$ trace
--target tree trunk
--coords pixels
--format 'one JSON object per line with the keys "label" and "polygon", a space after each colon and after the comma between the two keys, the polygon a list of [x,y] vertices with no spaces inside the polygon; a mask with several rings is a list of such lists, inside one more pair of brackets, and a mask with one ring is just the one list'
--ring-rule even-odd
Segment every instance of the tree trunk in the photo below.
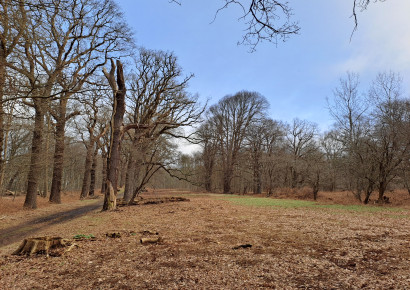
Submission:
{"label": "tree trunk", "polygon": [[90,183],[89,192],[89,196],[92,197],[95,195],[95,191],[96,175],[97,160],[98,152],[98,148],[95,148],[95,150],[93,156],[93,160],[90,173]]}
{"label": "tree trunk", "polygon": [[37,209],[37,195],[38,183],[41,173],[41,153],[43,138],[44,115],[44,111],[45,99],[34,99],[35,111],[34,129],[33,134],[30,166],[28,176],[26,198],[25,197],[24,207],[26,208]]}
{"label": "tree trunk", "polygon": [[231,193],[231,182],[233,173],[233,169],[231,168],[226,168],[228,169],[224,170],[223,179],[223,193],[227,193],[225,194]]}
{"label": "tree trunk", "polygon": [[313,182],[313,197],[315,201],[317,200],[319,188],[320,186],[320,173],[318,172],[316,172],[316,174],[315,178]]}
{"label": "tree trunk", "polygon": [[6,188],[6,190],[11,191],[12,191],[14,182],[19,175],[20,174],[20,170],[17,170],[14,174],[10,179]]}
{"label": "tree trunk", "polygon": [[123,198],[125,203],[127,203],[131,200],[133,193],[135,185],[136,162],[133,152],[136,148],[132,147],[129,156],[127,168],[125,183],[124,196]]}
{"label": "tree trunk", "polygon": [[204,186],[206,190],[206,191],[211,192],[212,190],[212,177],[214,165],[215,163],[214,148],[212,148],[213,145],[206,144],[206,146],[204,149],[203,157],[205,170],[204,179]]}
{"label": "tree trunk", "polygon": [[254,181],[253,188],[254,186],[253,190],[254,194],[260,194],[262,191],[262,184],[261,175],[260,162],[259,157],[255,157],[254,164],[254,178],[253,183]]}
{"label": "tree trunk", "polygon": [[60,204],[61,202],[61,187],[63,175],[64,156],[65,144],[65,135],[66,115],[66,111],[67,99],[61,99],[59,109],[60,110],[59,115],[56,119],[55,145],[54,153],[53,166],[53,172],[51,189],[49,201],[53,203]]}
{"label": "tree trunk", "polygon": [[108,163],[107,157],[105,152],[102,152],[102,179],[101,190],[101,194],[105,195],[107,183],[107,161]]}
{"label": "tree trunk", "polygon": [[370,200],[370,197],[373,191],[373,185],[370,181],[369,183],[366,190],[365,194],[365,198],[363,202],[364,204],[368,204]]}
{"label": "tree trunk", "polygon": [[94,148],[94,143],[91,139],[89,143],[89,145],[88,143],[86,154],[84,174],[83,178],[82,187],[80,198],[82,199],[86,198],[89,192],[90,186],[90,176],[92,167]]}
{"label": "tree trunk", "polygon": [[112,210],[116,209],[116,202],[117,188],[118,174],[120,162],[120,149],[123,119],[125,112],[125,98],[126,90],[121,61],[117,61],[117,80],[118,90],[115,91],[113,111],[113,116],[111,122],[111,135],[109,156],[108,160],[107,185],[107,189],[104,201],[103,210]]}
{"label": "tree trunk", "polygon": [[42,197],[46,198],[48,193],[49,187],[49,158],[50,140],[51,120],[50,114],[47,114],[46,117],[47,126],[44,135],[46,136],[46,140],[44,150],[44,163],[45,161],[44,167],[43,188],[41,195]]}
{"label": "tree trunk", "polygon": [[384,194],[386,190],[387,186],[387,182],[384,180],[379,183],[378,199],[378,203],[382,204],[383,202],[384,204]]}
{"label": "tree trunk", "polygon": [[[4,138],[4,113],[3,102],[4,92],[6,77],[6,72],[5,65],[6,61],[4,53],[4,49],[0,44],[0,172],[4,173],[4,160],[3,156]],[[2,193],[3,189],[3,179],[1,179],[0,182],[0,194]]]}

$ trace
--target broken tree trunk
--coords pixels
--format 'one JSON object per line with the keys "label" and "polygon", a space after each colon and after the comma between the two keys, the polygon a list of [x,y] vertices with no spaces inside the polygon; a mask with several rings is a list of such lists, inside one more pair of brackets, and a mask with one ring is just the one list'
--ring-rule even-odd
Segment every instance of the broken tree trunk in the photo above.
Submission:
{"label": "broken tree trunk", "polygon": [[121,139],[123,120],[125,112],[125,98],[126,90],[123,72],[123,68],[121,62],[117,60],[117,79],[115,83],[115,71],[116,67],[112,59],[110,74],[104,69],[104,73],[108,80],[113,91],[114,98],[113,113],[111,121],[111,129],[110,146],[108,158],[107,186],[104,201],[103,210],[116,210],[116,202],[117,186],[120,157],[120,149]]}

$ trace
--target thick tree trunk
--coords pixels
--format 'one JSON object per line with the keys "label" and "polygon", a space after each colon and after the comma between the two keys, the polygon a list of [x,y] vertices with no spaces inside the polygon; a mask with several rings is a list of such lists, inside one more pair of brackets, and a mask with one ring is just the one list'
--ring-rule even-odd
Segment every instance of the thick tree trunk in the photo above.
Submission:
{"label": "thick tree trunk", "polygon": [[[3,46],[2,48],[0,44],[0,172],[3,173],[4,171],[4,160],[3,156],[4,138],[4,114],[3,101],[5,84],[6,76],[5,64],[6,60],[4,55],[4,51]],[[2,193],[3,189],[3,179],[0,179],[0,194]]]}
{"label": "thick tree trunk", "polygon": [[90,187],[90,176],[92,167],[94,148],[94,142],[90,141],[87,147],[85,163],[84,168],[84,173],[81,192],[80,197],[82,199],[86,198],[88,195]]}
{"label": "thick tree trunk", "polygon": [[231,184],[233,172],[233,169],[231,168],[226,168],[228,169],[224,170],[223,179],[223,193],[227,193],[225,194],[231,193]]}
{"label": "thick tree trunk", "polygon": [[89,192],[89,196],[92,197],[95,195],[96,174],[97,160],[98,152],[98,148],[95,148],[94,154],[93,155],[93,159],[90,174],[90,183]]}
{"label": "thick tree trunk", "polygon": [[204,147],[203,157],[205,170],[204,179],[204,186],[206,190],[206,191],[211,192],[212,190],[212,176],[215,162],[214,149],[210,147],[211,145],[207,144],[205,148]]}
{"label": "thick tree trunk", "polygon": [[105,152],[103,152],[102,155],[102,177],[101,190],[101,194],[105,195],[107,183],[107,161],[108,163],[107,157]]}
{"label": "thick tree trunk", "polygon": [[383,202],[384,204],[384,194],[386,190],[387,186],[387,182],[384,180],[383,180],[379,183],[378,198],[378,203],[382,204]]}
{"label": "thick tree trunk", "polygon": [[116,90],[114,98],[113,115],[111,122],[111,132],[110,149],[108,162],[107,181],[107,189],[104,201],[103,210],[112,210],[116,209],[116,202],[117,188],[118,174],[120,162],[120,149],[123,119],[125,112],[125,98],[126,90],[121,61],[117,61],[117,80],[118,90]]}
{"label": "thick tree trunk", "polygon": [[56,119],[55,144],[54,156],[53,163],[53,172],[51,189],[49,201],[53,203],[60,204],[61,202],[61,187],[63,175],[64,156],[65,146],[65,135],[66,115],[67,99],[60,99],[59,115]]}
{"label": "thick tree trunk", "polygon": [[125,156],[121,156],[120,159],[120,161],[119,170],[117,187],[120,188],[124,187],[127,174],[128,163]]}
{"label": "thick tree trunk", "polygon": [[125,183],[124,196],[123,198],[125,203],[128,203],[131,199],[133,195],[135,185],[136,165],[136,161],[133,153],[134,153],[135,148],[131,148],[131,153],[130,151],[128,162],[126,176]]}
{"label": "thick tree trunk", "polygon": [[27,190],[24,205],[25,208],[36,209],[37,207],[37,194],[38,184],[41,173],[41,153],[43,137],[44,115],[44,109],[45,99],[34,99],[35,109],[35,113],[34,128],[32,142],[31,158],[29,171],[28,175]]}

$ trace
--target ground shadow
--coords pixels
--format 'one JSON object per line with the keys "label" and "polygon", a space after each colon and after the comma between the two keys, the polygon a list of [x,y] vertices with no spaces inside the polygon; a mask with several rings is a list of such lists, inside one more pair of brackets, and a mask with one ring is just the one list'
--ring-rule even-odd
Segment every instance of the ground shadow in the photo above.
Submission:
{"label": "ground shadow", "polygon": [[36,218],[30,221],[25,222],[15,226],[10,227],[0,230],[0,247],[2,247],[16,242],[34,234],[39,231],[53,225],[73,220],[89,213],[95,210],[102,208],[102,202],[92,204],[70,210]]}

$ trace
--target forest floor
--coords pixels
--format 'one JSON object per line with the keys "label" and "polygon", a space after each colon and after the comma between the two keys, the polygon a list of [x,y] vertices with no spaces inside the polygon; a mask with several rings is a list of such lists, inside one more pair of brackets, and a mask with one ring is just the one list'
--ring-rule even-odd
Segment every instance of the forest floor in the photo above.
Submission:
{"label": "forest floor", "polygon": [[[144,199],[175,196],[188,198],[188,201],[120,207],[116,212],[100,212],[102,198],[82,201],[77,200],[77,194],[64,196],[62,205],[50,205],[39,197],[39,209],[33,211],[21,210],[23,197],[18,197],[13,201],[8,197],[0,197],[0,289],[182,289],[255,289],[260,288],[301,289],[406,289],[410,283],[410,197],[403,193],[391,196],[392,204],[382,206],[372,205],[362,206],[353,201],[342,204],[338,201],[345,193],[322,193],[320,203],[302,200],[280,199],[247,196],[195,193],[179,191],[157,191],[143,194]],[[56,236],[71,239],[80,237],[70,251],[47,257],[43,255],[21,256],[11,255],[25,237]],[[142,244],[139,239],[161,237],[160,243]]]}

